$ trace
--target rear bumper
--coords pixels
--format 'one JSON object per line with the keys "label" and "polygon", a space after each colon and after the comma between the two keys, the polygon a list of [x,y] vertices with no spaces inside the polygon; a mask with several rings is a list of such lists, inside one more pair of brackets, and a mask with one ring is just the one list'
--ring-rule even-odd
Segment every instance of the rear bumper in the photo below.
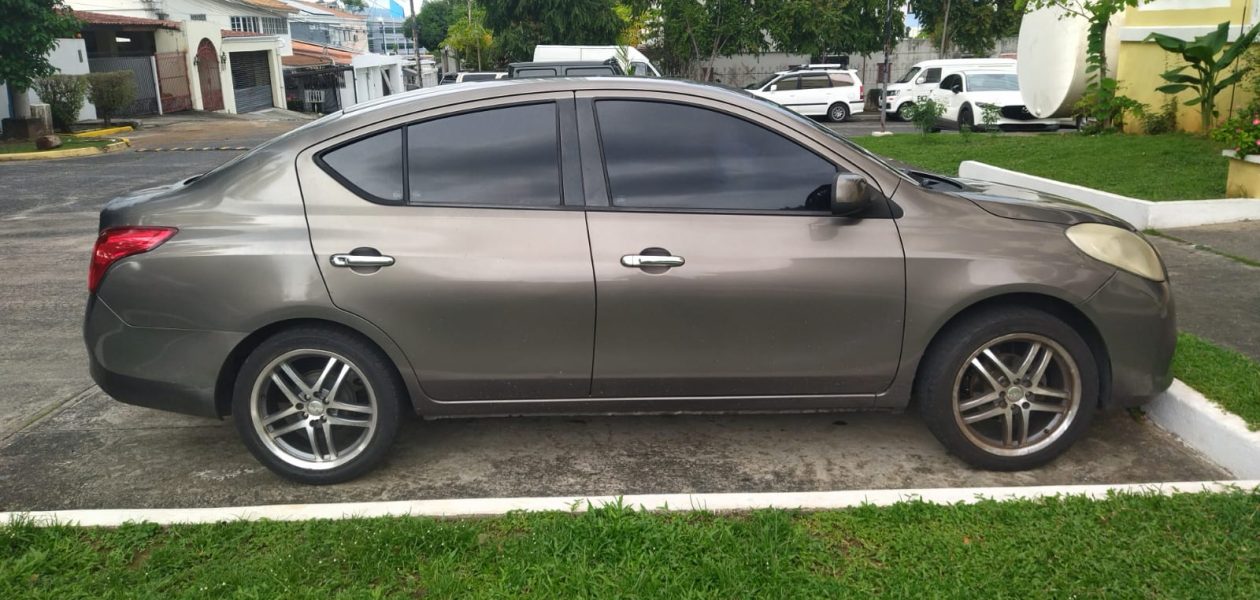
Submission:
{"label": "rear bumper", "polygon": [[244,333],[133,327],[124,323],[100,298],[92,297],[88,303],[84,326],[84,337],[88,353],[91,376],[101,389],[116,400],[129,404],[194,415],[216,417],[220,416],[216,408],[215,391],[220,369],[231,351],[245,337]]}
{"label": "rear bumper", "polygon": [[1110,359],[1111,397],[1108,406],[1131,407],[1143,404],[1170,386],[1173,378],[1171,367],[1177,336],[1174,303],[1168,282],[1155,283],[1120,270],[1081,307],[1097,327]]}

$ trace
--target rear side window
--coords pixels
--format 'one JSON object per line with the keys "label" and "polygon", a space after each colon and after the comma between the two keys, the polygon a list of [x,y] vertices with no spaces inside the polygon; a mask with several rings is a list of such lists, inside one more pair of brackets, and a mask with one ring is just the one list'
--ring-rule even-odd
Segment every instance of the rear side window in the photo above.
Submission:
{"label": "rear side window", "polygon": [[409,185],[409,202],[428,204],[517,206],[553,206],[561,203],[557,116],[554,102],[492,109],[440,118],[411,125],[407,129],[407,154]]}
{"label": "rear side window", "polygon": [[334,177],[358,193],[386,203],[399,204],[405,200],[404,192],[402,146],[402,131],[395,129],[358,140],[323,154],[321,160]]}
{"label": "rear side window", "polygon": [[850,86],[854,85],[853,79],[850,75],[843,73],[833,73],[829,75],[831,82],[834,87]]}
{"label": "rear side window", "polygon": [[837,169],[831,163],[777,133],[731,115],[693,106],[652,101],[606,100],[595,103],[613,206],[626,208],[758,211],[829,211],[830,191]]}
{"label": "rear side window", "polygon": [[830,88],[830,81],[826,74],[817,74],[815,75],[802,75],[800,79],[801,79],[800,89],[811,89]]}
{"label": "rear side window", "polygon": [[487,81],[496,79],[496,75],[492,73],[486,74],[471,74],[465,75],[463,81],[468,82]]}

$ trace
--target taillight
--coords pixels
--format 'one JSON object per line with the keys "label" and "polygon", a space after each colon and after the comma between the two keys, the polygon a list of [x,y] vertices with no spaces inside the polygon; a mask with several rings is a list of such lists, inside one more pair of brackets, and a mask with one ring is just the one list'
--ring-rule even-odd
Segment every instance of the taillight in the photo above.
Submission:
{"label": "taillight", "polygon": [[864,99],[865,99],[866,96],[864,90],[864,85],[860,85],[862,86],[859,86],[859,98]]}
{"label": "taillight", "polygon": [[175,234],[179,230],[171,227],[129,227],[108,228],[101,232],[94,246],[88,280],[89,292],[95,293],[109,267],[119,260],[134,255],[150,251],[159,246]]}

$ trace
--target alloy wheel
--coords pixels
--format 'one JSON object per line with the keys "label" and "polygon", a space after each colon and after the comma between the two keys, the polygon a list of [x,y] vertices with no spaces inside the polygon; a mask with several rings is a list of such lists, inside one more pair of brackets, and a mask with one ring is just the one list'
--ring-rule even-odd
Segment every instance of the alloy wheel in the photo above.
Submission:
{"label": "alloy wheel", "polygon": [[250,417],[261,442],[273,455],[287,463],[304,469],[329,470],[352,461],[366,449],[376,429],[378,408],[376,395],[369,381],[354,364],[342,356],[325,350],[300,349],[287,352],[270,362],[255,381],[250,398]]}
{"label": "alloy wheel", "polygon": [[1081,377],[1077,363],[1059,344],[1043,336],[1027,332],[1001,336],[982,345],[964,362],[955,379],[952,402],[954,415],[963,433],[972,444],[985,451],[999,456],[1021,456],[1034,453],[1052,444],[1066,433],[1081,409]]}
{"label": "alloy wheel", "polygon": [[837,104],[830,109],[829,114],[830,121],[839,122],[844,121],[848,116],[848,111],[846,107],[840,104]]}

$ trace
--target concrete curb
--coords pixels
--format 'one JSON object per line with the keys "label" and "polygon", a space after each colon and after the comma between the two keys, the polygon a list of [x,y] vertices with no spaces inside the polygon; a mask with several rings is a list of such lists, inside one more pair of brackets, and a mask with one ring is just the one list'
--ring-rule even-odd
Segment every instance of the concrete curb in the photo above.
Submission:
{"label": "concrete curb", "polygon": [[1099,500],[1117,492],[1166,495],[1203,492],[1221,492],[1235,489],[1260,490],[1260,480],[1240,480],[1103,485],[868,490],[784,493],[655,494],[651,495],[527,498],[492,498],[228,507],[177,509],[106,509],[0,513],[0,524],[16,519],[28,519],[37,525],[72,524],[83,526],[115,527],[130,522],[147,522],[165,525],[266,519],[280,521],[319,520],[397,516],[463,517],[500,515],[514,511],[547,511],[578,512],[616,502],[637,508],[662,511],[736,511],[770,508],[815,510],[848,508],[866,505],[884,506],[916,500],[937,504],[971,504],[987,500],[1002,501],[1076,495]]}
{"label": "concrete curb", "polygon": [[0,154],[0,162],[13,161],[44,160],[90,156],[122,150],[130,146],[130,141],[125,138],[118,138],[117,140],[102,147],[91,147],[20,153]]}
{"label": "concrete curb", "polygon": [[1170,388],[1144,407],[1146,414],[1155,424],[1176,436],[1189,446],[1232,473],[1235,477],[1248,478],[1260,478],[1260,432],[1250,431],[1242,418],[1225,410],[1213,403],[1200,393],[1179,380],[1175,380]]}
{"label": "concrete curb", "polygon": [[1260,200],[1247,198],[1190,200],[1156,202],[1143,200],[1001,168],[975,161],[963,161],[959,167],[959,176],[1015,186],[1060,196],[1101,209],[1127,221],[1137,229],[1185,227],[1260,219]]}
{"label": "concrete curb", "polygon": [[121,133],[131,132],[135,129],[131,126],[118,126],[114,127],[111,127],[85,131],[72,134],[76,137],[98,137]]}

